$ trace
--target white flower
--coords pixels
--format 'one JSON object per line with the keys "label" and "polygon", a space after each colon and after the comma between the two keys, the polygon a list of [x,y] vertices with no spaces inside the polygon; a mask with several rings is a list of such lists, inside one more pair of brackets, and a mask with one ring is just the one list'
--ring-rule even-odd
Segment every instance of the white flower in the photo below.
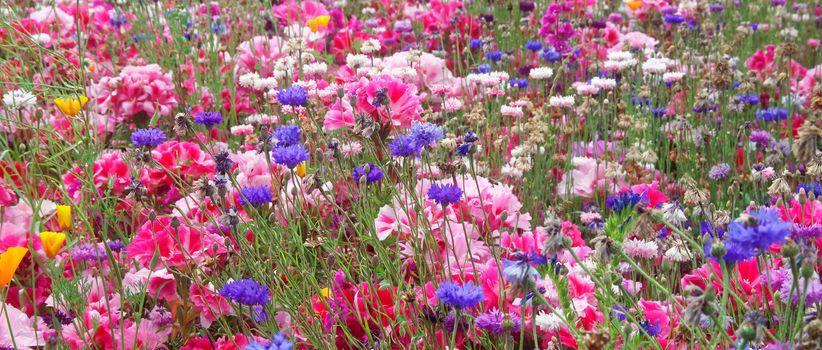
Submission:
{"label": "white flower", "polygon": [[364,66],[368,65],[369,60],[367,55],[359,54],[348,54],[346,58],[346,63],[350,68],[355,69]]}
{"label": "white flower", "polygon": [[667,65],[665,59],[651,58],[642,64],[642,68],[643,72],[648,73],[663,74],[667,69]]}
{"label": "white flower", "polygon": [[687,247],[681,244],[677,243],[670,248],[665,252],[664,256],[664,260],[672,262],[683,262],[691,260],[691,254]]}
{"label": "white flower", "polygon": [[306,74],[315,75],[323,74],[327,71],[328,67],[326,63],[322,62],[316,62],[314,63],[310,63],[303,66],[303,70]]}
{"label": "white flower", "polygon": [[664,219],[669,222],[676,226],[681,227],[687,220],[686,216],[680,207],[674,204],[670,203],[666,203],[662,205],[661,209]]}
{"label": "white flower", "polygon": [[522,107],[514,107],[506,105],[502,105],[500,111],[503,116],[516,117],[521,117],[523,116],[523,112],[521,108]]}
{"label": "white flower", "polygon": [[538,80],[543,80],[548,79],[552,77],[554,73],[552,68],[548,67],[538,67],[530,70],[529,75],[530,78]]}
{"label": "white flower", "polygon": [[681,80],[684,77],[685,73],[683,72],[668,72],[663,74],[663,81],[667,83],[677,82]]}
{"label": "white flower", "polygon": [[613,51],[608,53],[607,58],[608,60],[615,61],[622,61],[629,60],[633,58],[633,56],[630,52],[622,51]]}
{"label": "white flower", "polygon": [[361,49],[360,51],[365,54],[369,54],[374,53],[380,50],[381,49],[381,45],[379,41],[375,39],[372,38],[367,40],[362,44]]}
{"label": "white flower", "polygon": [[31,93],[21,89],[16,90],[11,90],[4,93],[2,98],[3,104],[7,109],[14,110],[20,110],[29,108],[35,106],[36,102],[36,97]]}
{"label": "white flower", "polygon": [[549,102],[550,106],[555,107],[573,107],[575,102],[574,97],[572,96],[552,96],[549,98]]}
{"label": "white flower", "polygon": [[543,311],[541,311],[535,318],[536,323],[539,328],[544,331],[550,333],[557,333],[564,324],[560,318],[554,312],[547,314]]}
{"label": "white flower", "polygon": [[648,241],[636,239],[630,239],[623,242],[623,249],[626,254],[627,255],[633,258],[645,258],[649,259],[657,257],[659,248],[657,243],[654,241]]}
{"label": "white flower", "polygon": [[32,40],[36,42],[41,45],[45,46],[51,43],[52,39],[50,35],[45,33],[36,33],[38,34],[34,34],[31,36]]}
{"label": "white flower", "polygon": [[610,90],[616,87],[616,82],[614,79],[606,78],[595,77],[591,79],[591,84],[599,89],[606,90]]}

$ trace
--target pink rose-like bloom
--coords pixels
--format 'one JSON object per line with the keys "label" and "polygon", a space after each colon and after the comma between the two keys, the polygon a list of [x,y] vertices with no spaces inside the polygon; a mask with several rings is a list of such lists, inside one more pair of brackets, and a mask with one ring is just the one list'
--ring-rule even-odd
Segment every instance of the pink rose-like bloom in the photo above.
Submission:
{"label": "pink rose-like bloom", "polygon": [[646,48],[650,49],[654,49],[658,42],[657,40],[641,32],[631,32],[626,34],[620,38],[621,42],[626,43],[633,48],[642,49]]}
{"label": "pink rose-like bloom", "polygon": [[389,76],[381,76],[369,81],[364,78],[358,82],[350,85],[349,94],[355,95],[357,103],[356,107],[358,112],[367,114],[380,123],[400,128],[409,128],[413,122],[418,120],[423,110],[421,103],[425,94],[419,94],[416,85],[408,84]]}
{"label": "pink rose-like bloom", "polygon": [[268,38],[264,36],[256,36],[249,40],[241,43],[237,46],[234,61],[234,76],[238,83],[242,75],[249,73],[256,73],[262,78],[272,77],[276,60],[288,53],[289,49],[285,42],[278,37]]}
{"label": "pink rose-like bloom", "polygon": [[18,201],[18,197],[16,193],[12,189],[1,182],[0,183],[0,206],[5,207],[15,205]]}
{"label": "pink rose-like bloom", "polygon": [[[572,161],[574,168],[569,174],[563,174],[562,180],[557,185],[557,193],[563,197],[570,195],[585,197],[591,197],[598,190],[605,190],[612,186],[616,188],[624,186],[625,182],[623,178],[606,178],[606,169],[604,164],[599,164],[594,158],[580,157],[574,157]],[[568,190],[569,182],[573,183],[570,192]]]}
{"label": "pink rose-like bloom", "polygon": [[116,121],[123,121],[142,111],[150,117],[156,114],[160,116],[170,116],[173,110],[179,103],[171,73],[163,73],[161,67],[155,63],[143,66],[127,66],[115,77],[104,77],[93,87],[98,105],[99,112],[105,114],[112,114]]}
{"label": "pink rose-like bloom", "polygon": [[199,265],[204,263],[206,259],[218,256],[226,253],[223,237],[219,235],[188,226],[183,219],[177,229],[171,226],[172,219],[168,217],[162,217],[152,221],[148,221],[141,226],[133,240],[128,247],[128,258],[136,259],[145,266],[149,266],[156,250],[159,251],[160,262],[161,266],[182,268],[191,265]]}
{"label": "pink rose-like bloom", "polygon": [[150,295],[162,300],[170,301],[179,300],[180,298],[176,290],[176,281],[174,276],[166,269],[159,269],[151,274],[148,280],[147,290]]}
{"label": "pink rose-like bloom", "polygon": [[[106,153],[98,160],[93,164],[93,182],[95,186],[101,194],[108,193],[117,196],[122,195],[131,181],[131,175],[128,167],[123,161],[119,153]],[[62,176],[63,181],[66,187],[66,191],[72,199],[78,200],[82,194],[83,185],[81,179],[87,177],[83,173],[83,169],[78,166]]]}
{"label": "pink rose-like bloom", "polygon": [[410,60],[408,51],[396,53],[389,57],[384,58],[382,62],[383,72],[387,72],[393,69],[407,68],[411,68],[415,70],[417,74],[408,81],[414,83],[420,90],[426,87],[431,88],[437,86],[446,86],[451,87],[453,76],[450,70],[447,68],[446,61],[430,53],[422,53],[419,57],[419,62],[412,65]]}
{"label": "pink rose-like bloom", "polygon": [[[152,158],[160,165],[152,168],[146,168],[142,171],[141,176],[142,181],[151,193],[158,193],[162,191],[167,190],[175,185],[174,179],[178,177],[185,181],[192,181],[214,172],[215,163],[207,153],[202,150],[196,143],[190,142],[167,141],[156,147],[151,153]],[[173,178],[168,173],[175,174]]]}
{"label": "pink rose-like bloom", "polygon": [[341,99],[342,104],[338,101],[331,105],[325,116],[323,125],[324,129],[331,131],[343,128],[353,127],[355,124],[355,120],[352,108],[348,99]]}
{"label": "pink rose-like bloom", "polygon": [[223,316],[233,314],[233,309],[227,300],[218,294],[211,285],[207,286],[200,286],[193,283],[189,289],[189,296],[195,308],[200,314],[200,321],[203,327],[208,328],[214,321]]}

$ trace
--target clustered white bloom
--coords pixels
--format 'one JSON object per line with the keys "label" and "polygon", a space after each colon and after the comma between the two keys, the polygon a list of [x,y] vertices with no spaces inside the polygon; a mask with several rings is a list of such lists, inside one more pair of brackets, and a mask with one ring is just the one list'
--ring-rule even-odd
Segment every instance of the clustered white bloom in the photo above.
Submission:
{"label": "clustered white bloom", "polygon": [[16,90],[11,90],[4,93],[2,98],[3,104],[7,109],[12,110],[21,110],[26,109],[32,107],[36,104],[36,97],[30,92],[20,89]]}
{"label": "clustered white bloom", "polygon": [[566,108],[574,106],[575,100],[573,96],[551,96],[549,99],[549,105],[553,107],[561,107]]}
{"label": "clustered white bloom", "polygon": [[529,75],[530,78],[537,80],[544,80],[548,79],[552,77],[554,73],[552,68],[548,67],[538,67],[530,70]]}

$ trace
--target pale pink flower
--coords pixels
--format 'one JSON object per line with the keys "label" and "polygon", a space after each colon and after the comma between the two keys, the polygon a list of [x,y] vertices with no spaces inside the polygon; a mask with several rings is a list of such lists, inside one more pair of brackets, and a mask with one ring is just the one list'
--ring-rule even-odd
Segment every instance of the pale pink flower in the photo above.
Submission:
{"label": "pale pink flower", "polygon": [[0,343],[0,347],[12,349],[27,349],[38,348],[45,345],[42,332],[48,328],[39,317],[29,317],[22,311],[9,304],[5,304],[0,311]]}
{"label": "pale pink flower", "polygon": [[643,49],[654,49],[658,42],[657,40],[641,32],[634,31],[626,34],[620,38],[621,42],[626,43],[632,48]]}
{"label": "pale pink flower", "polygon": [[364,78],[353,84],[349,84],[349,93],[355,96],[357,102],[356,107],[357,111],[371,116],[374,120],[386,125],[399,128],[409,128],[413,122],[418,120],[423,110],[421,104],[425,94],[419,94],[415,85],[406,83],[389,76],[381,76],[369,81]]}
{"label": "pale pink flower", "polygon": [[330,106],[328,111],[326,112],[323,125],[324,129],[331,131],[343,128],[349,128],[355,126],[355,120],[352,108],[348,99],[342,98]]}
{"label": "pale pink flower", "polygon": [[626,255],[633,258],[642,258],[651,259],[656,258],[659,254],[659,248],[658,244],[654,241],[649,241],[637,239],[627,239],[623,244],[623,249]]}
{"label": "pale pink flower", "polygon": [[208,328],[217,319],[223,316],[233,314],[233,309],[227,300],[218,294],[212,285],[202,286],[192,283],[189,289],[189,296],[195,309],[200,313],[200,322],[203,327]]}
{"label": "pale pink flower", "polygon": [[245,124],[241,124],[243,125],[239,125],[231,127],[231,134],[235,136],[244,136],[251,135],[255,132],[253,126]]}
{"label": "pale pink flower", "polygon": [[159,65],[155,64],[141,66],[127,66],[115,77],[103,77],[93,88],[98,107],[98,111],[103,114],[110,114],[119,122],[130,118],[139,113],[145,113],[147,117],[152,117],[156,114],[160,116],[169,116],[179,103],[171,73],[164,73]]}

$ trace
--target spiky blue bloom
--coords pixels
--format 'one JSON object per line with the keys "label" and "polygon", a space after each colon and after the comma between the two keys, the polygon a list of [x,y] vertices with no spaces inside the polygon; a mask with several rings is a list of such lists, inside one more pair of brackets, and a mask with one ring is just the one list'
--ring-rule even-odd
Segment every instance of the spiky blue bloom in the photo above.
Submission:
{"label": "spiky blue bloom", "polygon": [[194,121],[195,123],[203,125],[210,128],[218,124],[222,123],[223,119],[220,112],[200,112],[195,114]]}
{"label": "spiky blue bloom", "polygon": [[264,305],[270,302],[269,290],[268,290],[267,286],[263,285],[252,279],[245,279],[228,282],[220,289],[220,295],[230,300],[241,304],[250,306],[257,305]]}
{"label": "spiky blue bloom", "polygon": [[538,41],[529,41],[525,43],[525,48],[530,51],[535,52],[540,51],[542,48],[542,43]]}
{"label": "spiky blue bloom", "polygon": [[367,183],[374,183],[378,182],[382,180],[384,176],[383,172],[376,166],[372,163],[368,162],[352,169],[352,179],[355,181],[360,181],[360,179],[364,177]]}
{"label": "spiky blue bloom", "polygon": [[271,190],[269,186],[258,186],[254,187],[245,187],[241,189],[239,199],[240,204],[244,205],[248,204],[253,206],[257,206],[269,203],[272,201],[273,195]]}
{"label": "spiky blue bloom", "polygon": [[453,184],[444,184],[436,183],[432,184],[428,191],[428,195],[429,199],[430,199],[438,204],[445,206],[458,202],[461,200],[463,192],[457,185]]}
{"label": "spiky blue bloom", "polygon": [[474,285],[473,282],[465,282],[462,286],[450,281],[442,282],[436,292],[437,298],[445,304],[455,308],[462,309],[469,308],[475,306],[484,300],[484,293],[482,287]]}
{"label": "spiky blue bloom", "polygon": [[[791,223],[782,220],[779,212],[771,209],[761,209],[749,213],[740,220],[735,220],[728,225],[728,229],[725,233],[723,243],[726,249],[724,260],[731,263],[747,260],[755,256],[758,252],[767,251],[772,244],[782,243],[791,232]],[[707,240],[705,251],[709,252],[713,240]]]}
{"label": "spiky blue bloom", "polygon": [[271,135],[272,141],[275,142],[275,146],[279,147],[295,145],[300,143],[301,139],[301,131],[298,125],[286,125],[278,127]]}
{"label": "spiky blue bloom", "polygon": [[411,127],[408,134],[414,141],[420,149],[431,145],[442,139],[444,135],[443,129],[438,125],[431,123],[424,123],[414,122]]}
{"label": "spiky blue bloom", "polygon": [[278,101],[283,105],[286,105],[294,107],[299,106],[305,106],[307,103],[307,93],[305,89],[301,86],[291,86],[285,89],[280,89],[277,96]]}
{"label": "spiky blue bloom", "polygon": [[418,145],[413,137],[406,135],[402,135],[394,138],[392,142],[388,146],[391,151],[392,155],[396,157],[403,157],[418,156],[421,150],[421,146]]}
{"label": "spiky blue bloom", "polygon": [[294,345],[292,341],[289,341],[282,333],[278,333],[273,336],[271,341],[266,345],[253,341],[245,347],[245,350],[292,350]]}
{"label": "spiky blue bloom", "polygon": [[[490,310],[491,311],[478,315],[475,321],[475,325],[479,330],[483,330],[493,335],[501,335],[507,332],[502,323],[505,321],[505,315],[497,309]],[[509,319],[513,322],[513,327],[508,332],[515,333],[519,333],[521,322],[519,317],[509,315]]]}
{"label": "spiky blue bloom", "polygon": [[153,148],[165,141],[166,141],[166,136],[160,129],[152,128],[146,129],[138,129],[134,131],[131,135],[131,140],[135,147],[143,147],[145,146]]}
{"label": "spiky blue bloom", "polygon": [[272,156],[276,164],[282,165],[290,169],[294,168],[301,163],[309,159],[308,151],[301,145],[297,144],[295,145],[281,147],[277,147],[272,150]]}

